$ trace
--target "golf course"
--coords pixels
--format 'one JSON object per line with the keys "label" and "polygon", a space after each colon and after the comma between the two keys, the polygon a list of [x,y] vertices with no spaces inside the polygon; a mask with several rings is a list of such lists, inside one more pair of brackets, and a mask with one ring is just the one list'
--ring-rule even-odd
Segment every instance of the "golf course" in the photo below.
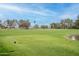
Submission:
{"label": "golf course", "polygon": [[78,56],[79,54],[79,41],[77,40],[71,40],[66,38],[66,36],[73,34],[78,34],[79,32],[79,30],[77,29],[0,29],[0,56]]}

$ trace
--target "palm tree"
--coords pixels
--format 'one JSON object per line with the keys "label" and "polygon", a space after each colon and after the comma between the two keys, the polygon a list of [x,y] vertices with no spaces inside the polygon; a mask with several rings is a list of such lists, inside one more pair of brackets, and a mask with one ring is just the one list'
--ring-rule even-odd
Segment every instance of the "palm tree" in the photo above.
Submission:
{"label": "palm tree", "polygon": [[36,24],[36,21],[34,19],[34,24]]}

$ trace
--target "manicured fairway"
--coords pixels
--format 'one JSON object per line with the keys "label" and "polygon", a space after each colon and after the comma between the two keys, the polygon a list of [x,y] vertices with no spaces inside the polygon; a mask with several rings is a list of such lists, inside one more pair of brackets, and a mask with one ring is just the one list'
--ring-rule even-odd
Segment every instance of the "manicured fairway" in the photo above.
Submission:
{"label": "manicured fairway", "polygon": [[59,29],[55,30],[54,28],[54,30],[46,29],[36,29],[38,30],[34,29],[25,30],[23,29],[2,29],[4,30],[0,29],[0,55],[8,55],[8,56],[10,55],[19,56],[17,55],[22,56],[57,56],[62,55],[60,56],[67,55],[67,56],[74,55],[79,55],[79,41],[76,41],[68,40],[64,37],[71,34],[78,34],[79,32],[79,30],[69,29],[70,30],[66,29],[65,30],[63,29]]}

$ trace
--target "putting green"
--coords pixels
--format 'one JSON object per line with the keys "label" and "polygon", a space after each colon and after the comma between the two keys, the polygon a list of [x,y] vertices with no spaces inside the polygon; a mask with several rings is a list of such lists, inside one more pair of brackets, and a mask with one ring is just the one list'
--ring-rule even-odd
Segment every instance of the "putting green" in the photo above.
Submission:
{"label": "putting green", "polygon": [[[25,56],[23,55],[28,56],[45,56],[60,55],[79,55],[79,41],[66,40],[66,38],[64,36],[75,33],[76,34],[78,34],[79,32],[79,30],[73,30],[75,29],[67,30],[41,30],[43,29],[37,30],[24,30],[16,29],[18,30],[13,29],[11,30],[1,30],[0,33],[0,55],[12,55],[19,56],[17,55],[21,56]],[[15,42],[17,43],[14,43]]]}
{"label": "putting green", "polygon": [[[7,36],[3,38],[4,39],[4,44],[9,46],[6,46],[6,48],[9,48],[11,52],[12,51],[12,52],[9,53],[16,53],[18,55],[18,54],[21,54],[21,55],[27,55],[27,53],[31,52],[32,53],[32,50],[35,51],[32,49],[33,47],[32,47],[33,45],[38,47],[35,47],[35,49],[38,49],[39,46],[39,49],[41,49],[40,46],[46,44],[47,45],[49,44],[49,42],[47,42],[49,40],[51,41],[52,40],[52,37],[49,36],[47,35],[17,35],[17,36]],[[13,42],[16,41],[16,44]],[[48,37],[45,39],[45,37]],[[10,49],[10,48],[13,48],[13,49]],[[25,52],[27,50],[28,52]],[[22,49],[23,51],[21,51]],[[35,52],[33,52],[34,54]],[[21,54],[22,52],[23,54]],[[5,39],[7,39],[5,40]],[[14,49],[14,48],[16,48]],[[38,39],[37,38],[38,38]],[[34,43],[35,42],[35,43]],[[44,42],[45,42],[45,43]],[[29,46],[30,45],[30,46]],[[38,46],[37,45],[38,45]],[[41,52],[41,51],[40,51]],[[23,53],[24,52],[24,53]],[[30,55],[30,54],[29,54]],[[32,55],[33,55],[33,54]]]}

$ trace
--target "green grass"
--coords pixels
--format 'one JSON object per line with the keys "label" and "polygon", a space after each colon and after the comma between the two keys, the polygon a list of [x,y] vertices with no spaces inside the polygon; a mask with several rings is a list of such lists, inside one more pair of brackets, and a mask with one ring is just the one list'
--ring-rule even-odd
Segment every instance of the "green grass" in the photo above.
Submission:
{"label": "green grass", "polygon": [[[76,56],[74,55],[79,56],[79,41],[76,41],[68,40],[63,36],[66,36],[72,34],[78,34],[79,32],[79,30],[71,29],[67,30],[69,29],[58,29],[54,30],[46,29],[42,30],[44,29],[36,29],[38,30],[32,29],[28,30],[20,29],[0,29],[0,55],[3,56],[1,55],[5,56],[3,55],[14,56]],[[16,44],[14,44],[14,41],[16,41]]]}

